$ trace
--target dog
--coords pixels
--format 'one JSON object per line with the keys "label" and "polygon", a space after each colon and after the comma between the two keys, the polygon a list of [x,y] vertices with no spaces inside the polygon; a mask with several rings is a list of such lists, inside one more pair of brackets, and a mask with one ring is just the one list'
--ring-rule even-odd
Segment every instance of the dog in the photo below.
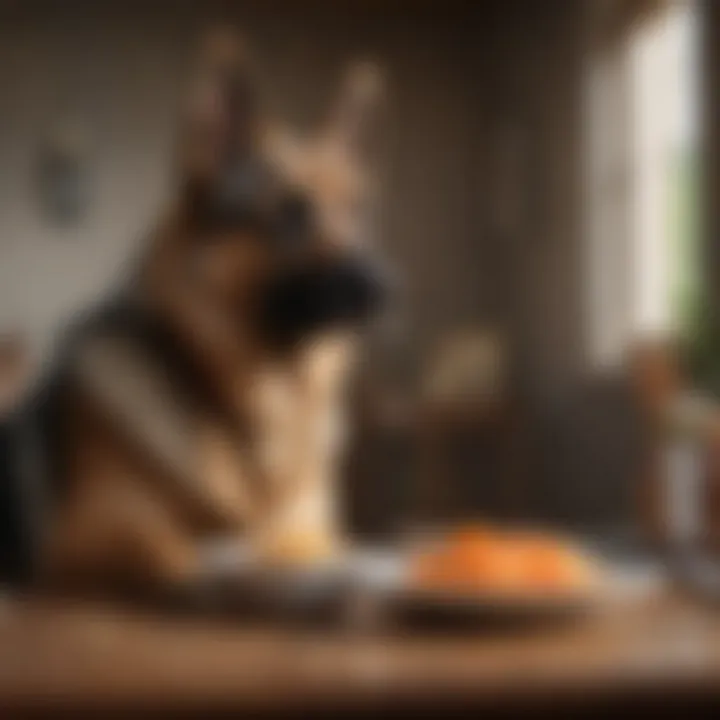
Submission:
{"label": "dog", "polygon": [[269,552],[310,536],[317,547],[334,547],[343,541],[337,515],[337,465],[342,449],[346,390],[358,353],[360,332],[382,306],[389,283],[366,243],[367,208],[374,184],[366,154],[381,92],[380,73],[369,63],[352,64],[338,97],[317,133],[303,140],[266,115],[248,47],[230,30],[212,32],[203,43],[179,133],[176,201],[152,233],[147,248],[121,292],[74,323],[42,401],[50,485],[35,541],[36,579],[50,587],[148,589],[189,584],[207,572],[204,544],[209,538],[248,538]]}

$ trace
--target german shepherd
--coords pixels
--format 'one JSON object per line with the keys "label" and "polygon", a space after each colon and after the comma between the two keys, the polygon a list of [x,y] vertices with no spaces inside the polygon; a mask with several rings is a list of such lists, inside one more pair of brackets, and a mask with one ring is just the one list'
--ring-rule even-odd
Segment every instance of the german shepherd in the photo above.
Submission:
{"label": "german shepherd", "polygon": [[129,283],[112,300],[79,320],[68,333],[62,360],[41,406],[51,443],[49,470],[55,492],[47,495],[35,552],[37,579],[71,588],[162,588],[190,582],[204,573],[203,541],[213,537],[252,537],[268,548],[291,532],[310,532],[333,545],[341,534],[334,509],[336,465],[342,442],[344,389],[356,355],[358,330],[373,316],[384,294],[386,280],[365,246],[367,205],[373,184],[367,161],[367,143],[380,89],[378,71],[367,63],[354,64],[319,133],[302,140],[266,116],[247,49],[232,32],[213,32],[204,42],[179,137],[177,202],[157,228]]}

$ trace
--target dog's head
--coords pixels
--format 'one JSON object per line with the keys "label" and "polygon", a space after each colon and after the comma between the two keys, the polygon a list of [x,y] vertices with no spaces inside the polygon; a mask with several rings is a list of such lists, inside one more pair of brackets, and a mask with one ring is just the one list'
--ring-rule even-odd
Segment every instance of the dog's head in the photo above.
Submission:
{"label": "dog's head", "polygon": [[285,350],[320,332],[362,325],[375,313],[387,284],[367,244],[371,180],[366,155],[368,139],[380,92],[378,70],[367,64],[352,65],[338,97],[317,133],[303,140],[264,115],[251,62],[245,49],[231,33],[214,33],[201,55],[199,73],[182,137],[183,205],[200,269],[215,295],[228,307],[237,308],[245,321],[250,320],[267,346]]}

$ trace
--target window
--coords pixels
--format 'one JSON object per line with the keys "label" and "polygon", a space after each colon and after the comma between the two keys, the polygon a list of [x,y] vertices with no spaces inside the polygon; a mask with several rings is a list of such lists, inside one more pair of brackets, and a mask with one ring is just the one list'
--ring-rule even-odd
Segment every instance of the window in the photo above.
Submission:
{"label": "window", "polygon": [[588,353],[592,366],[611,367],[621,361],[628,345],[641,338],[670,336],[680,332],[693,297],[698,291],[698,156],[699,132],[697,51],[698,5],[689,1],[669,3],[666,8],[641,22],[621,42],[592,56],[587,79],[587,126],[588,148],[586,214],[587,220],[586,254]]}

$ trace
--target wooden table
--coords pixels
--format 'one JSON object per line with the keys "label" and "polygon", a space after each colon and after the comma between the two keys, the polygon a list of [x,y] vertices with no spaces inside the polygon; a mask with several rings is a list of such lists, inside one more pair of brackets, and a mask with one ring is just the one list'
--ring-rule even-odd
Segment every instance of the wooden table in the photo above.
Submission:
{"label": "wooden table", "polygon": [[15,712],[69,710],[74,718],[81,712],[132,712],[146,718],[153,711],[177,711],[207,717],[213,712],[343,710],[345,715],[381,710],[413,711],[435,708],[446,718],[454,709],[480,708],[607,707],[630,702],[720,702],[720,613],[677,598],[664,597],[644,606],[614,610],[561,627],[538,629],[533,632],[485,632],[437,635],[425,633],[363,637],[254,626],[242,622],[185,620],[37,602],[5,605],[0,614],[0,717]]}

